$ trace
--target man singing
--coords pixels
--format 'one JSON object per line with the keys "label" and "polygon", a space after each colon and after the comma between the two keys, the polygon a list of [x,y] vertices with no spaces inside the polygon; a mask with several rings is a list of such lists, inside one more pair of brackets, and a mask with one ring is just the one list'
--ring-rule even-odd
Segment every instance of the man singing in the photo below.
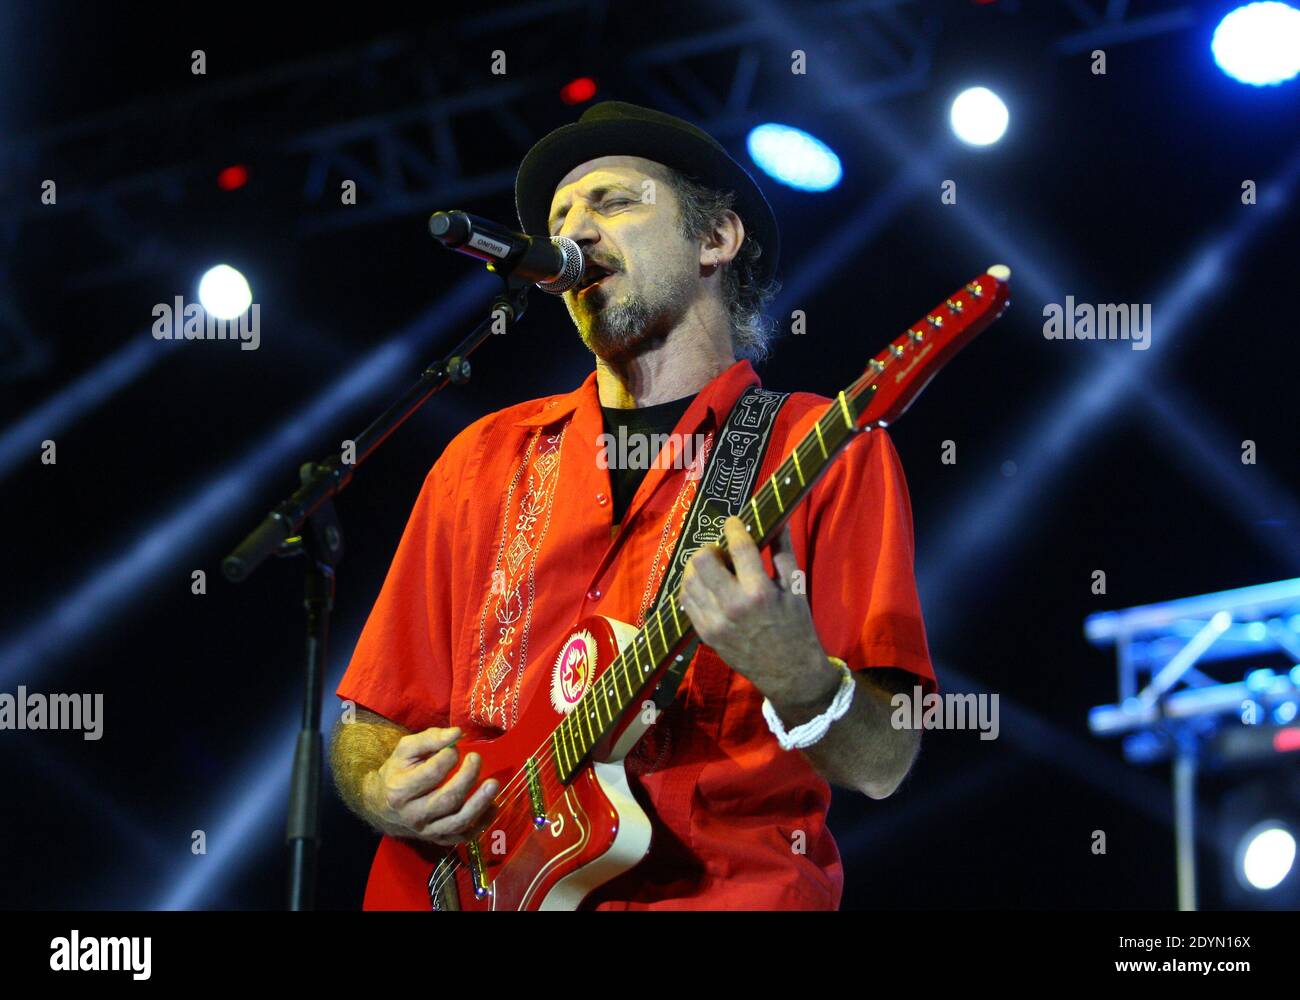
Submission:
{"label": "man singing", "polygon": [[[489,738],[517,722],[523,679],[554,668],[542,659],[583,616],[599,613],[640,627],[652,603],[700,477],[679,462],[632,468],[610,458],[605,439],[669,433],[710,444],[743,391],[760,383],[751,362],[765,358],[779,241],[776,219],[756,183],[715,139],[681,119],[626,103],[606,101],[539,141],[522,161],[515,188],[520,221],[526,233],[568,236],[582,247],[589,270],[563,300],[583,342],[595,357],[594,371],[572,392],[512,405],[475,421],[452,441],[430,471],[337,695],[356,704],[356,720],[336,727],[331,760],[340,795],[357,814],[384,834],[452,846],[480,827],[499,783],[478,780],[480,758],[456,751],[457,737]],[[671,703],[625,761],[629,786],[653,825],[648,855],[585,898],[584,909],[836,909],[843,893],[842,860],[825,824],[831,782],[877,799],[893,794],[919,753],[919,732],[890,726],[894,691],[937,690],[914,581],[911,511],[903,470],[884,430],[858,436],[811,491],[768,551],[759,551],[738,517],[724,522],[727,551],[708,545],[691,558],[682,581],[682,604],[702,641]],[[796,391],[778,411],[758,482],[770,474],[825,410],[829,398]]]}

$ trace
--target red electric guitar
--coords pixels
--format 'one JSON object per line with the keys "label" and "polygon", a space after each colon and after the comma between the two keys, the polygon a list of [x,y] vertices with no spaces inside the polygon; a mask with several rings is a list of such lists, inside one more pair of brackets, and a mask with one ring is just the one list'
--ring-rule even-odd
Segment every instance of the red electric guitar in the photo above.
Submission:
{"label": "red electric guitar", "polygon": [[[494,777],[500,784],[490,817],[477,836],[452,850],[385,836],[374,859],[364,901],[365,909],[504,910],[574,909],[599,886],[637,864],[649,850],[652,826],[629,789],[622,761],[647,729],[640,706],[675,660],[678,668],[696,634],[675,594],[659,602],[641,629],[605,616],[587,616],[541,663],[554,662],[586,682],[586,693],[563,712],[552,703],[549,671],[536,671],[521,692],[521,711],[515,726],[497,738],[458,743],[460,754],[481,754],[480,782]],[[963,287],[872,359],[862,375],[838,396],[744,510],[743,517],[761,548],[781,530],[791,511],[855,434],[891,423],[900,416],[945,362],[1002,313],[1008,303],[1010,270],[998,264]]]}

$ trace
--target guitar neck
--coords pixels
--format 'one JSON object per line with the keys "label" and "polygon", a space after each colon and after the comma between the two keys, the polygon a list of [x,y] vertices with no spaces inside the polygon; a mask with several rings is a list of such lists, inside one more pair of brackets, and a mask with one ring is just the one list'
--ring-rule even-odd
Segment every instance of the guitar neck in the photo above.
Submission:
{"label": "guitar neck", "polygon": [[[739,515],[760,548],[771,540],[852,438],[866,429],[885,426],[902,413],[944,362],[1001,313],[1007,303],[1006,278],[993,267],[990,272],[969,283],[907,331],[870,362],[862,375],[839,393],[777,469],[743,507]],[[672,660],[695,634],[678,591],[661,598],[643,625],[551,735],[550,748],[558,774],[566,782],[615,721],[621,718]],[[716,543],[725,551],[725,535]]]}

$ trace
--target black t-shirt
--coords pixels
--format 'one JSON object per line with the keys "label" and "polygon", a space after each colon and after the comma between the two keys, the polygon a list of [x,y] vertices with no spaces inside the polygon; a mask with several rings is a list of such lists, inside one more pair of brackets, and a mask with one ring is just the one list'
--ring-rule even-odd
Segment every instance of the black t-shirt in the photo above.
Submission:
{"label": "black t-shirt", "polygon": [[[655,435],[669,435],[695,398],[695,394],[680,399],[645,407],[627,408],[602,407],[605,431],[613,437],[613,445],[608,452],[609,472],[614,505],[613,524],[620,524],[641,482],[657,454],[656,442],[653,437],[649,437],[643,451],[635,454],[631,446],[634,434]],[[626,456],[621,455],[619,450],[620,428],[624,428],[628,447]],[[644,466],[640,463],[641,453],[645,455]]]}

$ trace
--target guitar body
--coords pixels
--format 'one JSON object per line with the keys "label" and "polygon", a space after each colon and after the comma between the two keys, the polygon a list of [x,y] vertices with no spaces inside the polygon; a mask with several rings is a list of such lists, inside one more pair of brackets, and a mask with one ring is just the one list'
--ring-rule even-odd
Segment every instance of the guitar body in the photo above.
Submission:
{"label": "guitar body", "polygon": [[[622,761],[646,729],[638,715],[612,731],[567,785],[547,787],[544,823],[500,817],[489,822],[477,838],[484,889],[475,886],[473,859],[462,845],[453,850],[385,836],[374,858],[364,900],[365,910],[420,909],[502,910],[575,909],[594,889],[640,862],[650,848],[651,822],[631,794]],[[494,777],[505,791],[529,758],[546,746],[551,734],[636,632],[632,626],[614,619],[594,615],[576,624],[551,657],[537,661],[542,668],[526,680],[521,691],[521,711],[515,724],[498,738],[474,741],[462,739],[457,745],[462,760],[471,750],[482,757],[478,782]]]}

